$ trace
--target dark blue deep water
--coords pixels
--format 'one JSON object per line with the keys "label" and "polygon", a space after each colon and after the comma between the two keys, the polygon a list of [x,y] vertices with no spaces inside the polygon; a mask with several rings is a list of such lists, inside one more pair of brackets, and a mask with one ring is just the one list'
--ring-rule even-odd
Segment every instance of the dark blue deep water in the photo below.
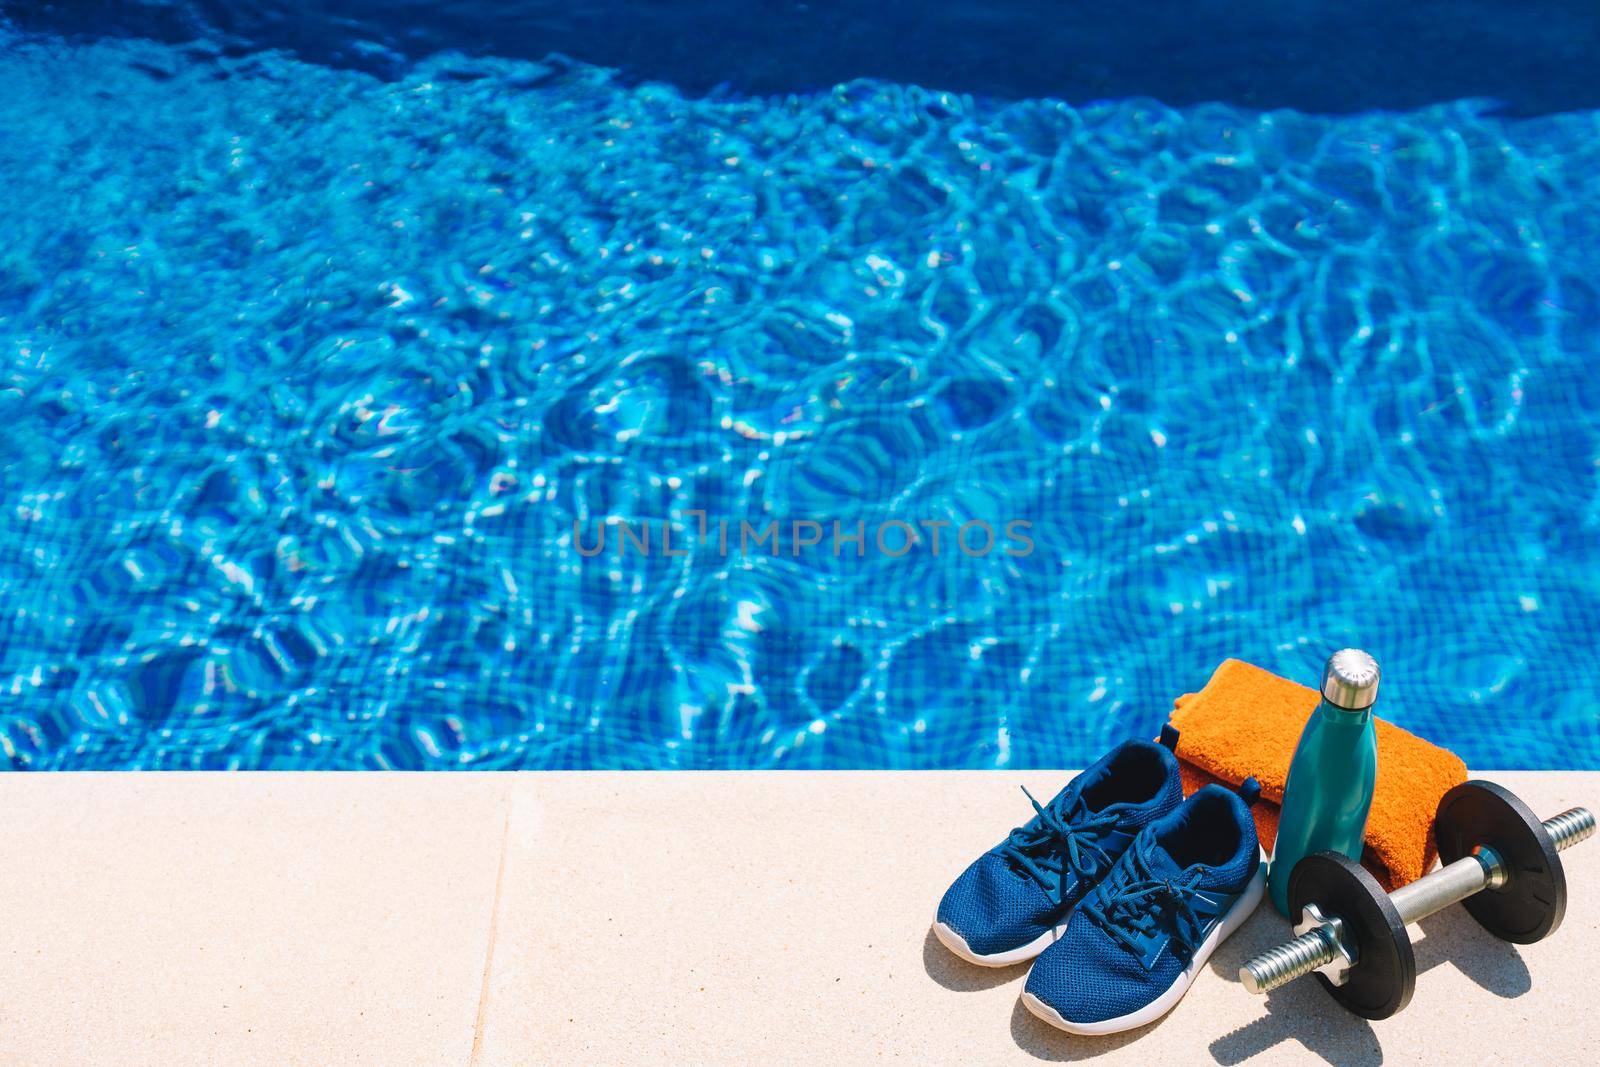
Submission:
{"label": "dark blue deep water", "polygon": [[1592,5],[1480,3],[877,3],[107,2],[0,4],[0,767],[958,767],[1082,765],[1120,737],[1154,732],[1172,703],[1232,655],[1310,683],[1329,650],[1355,643],[1385,666],[1380,713],[1486,767],[1600,767],[1600,41]]}

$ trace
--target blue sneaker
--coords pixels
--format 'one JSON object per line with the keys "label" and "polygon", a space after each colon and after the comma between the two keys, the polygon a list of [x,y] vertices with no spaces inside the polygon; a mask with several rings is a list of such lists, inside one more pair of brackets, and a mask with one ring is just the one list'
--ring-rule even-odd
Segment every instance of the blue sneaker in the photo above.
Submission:
{"label": "blue sneaker", "polygon": [[1007,966],[1035,958],[1063,930],[1068,912],[1108,870],[1142,828],[1177,808],[1183,798],[1176,758],[1166,747],[1145,741],[1129,741],[1117,747],[1075,778],[1046,806],[1027,794],[1036,814],[1032,820],[973,862],[949,888],[940,903],[933,929],[940,942],[962,959],[983,966]]}
{"label": "blue sneaker", "polygon": [[1262,898],[1266,875],[1250,807],[1260,792],[1253,778],[1237,794],[1214,784],[1201,788],[1172,813],[1148,826],[1074,913],[1063,936],[1039,958],[1029,974],[1021,1000],[1034,1015],[1059,1028],[1077,1034],[1110,1034],[1148,1024],[1169,1011],[1182,997],[1215,948],[1247,919]]}

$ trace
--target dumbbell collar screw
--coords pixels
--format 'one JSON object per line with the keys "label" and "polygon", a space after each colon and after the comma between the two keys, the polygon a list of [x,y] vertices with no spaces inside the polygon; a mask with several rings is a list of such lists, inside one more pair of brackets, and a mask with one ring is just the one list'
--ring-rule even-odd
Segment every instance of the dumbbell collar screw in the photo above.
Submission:
{"label": "dumbbell collar screw", "polygon": [[[1480,844],[1472,847],[1469,854],[1476,858],[1484,868],[1486,890],[1498,892],[1507,886],[1509,879],[1509,872],[1503,859],[1497,851],[1490,846]],[[1558,850],[1563,846],[1558,844]]]}
{"label": "dumbbell collar screw", "polygon": [[[1263,994],[1313,970],[1324,973],[1335,986],[1348,982],[1350,969],[1359,962],[1338,917],[1323,916],[1313,903],[1303,906],[1300,922],[1295,925],[1296,938],[1247,960],[1238,972],[1241,983],[1252,993]],[[1508,883],[1511,871],[1499,851],[1481,843],[1468,853],[1476,863],[1476,880],[1464,887],[1465,873],[1459,873],[1465,857],[1395,891],[1389,899],[1407,925],[1480,891],[1501,891]],[[1587,808],[1575,807],[1543,821],[1542,826],[1559,852],[1596,834],[1596,816]]]}
{"label": "dumbbell collar screw", "polygon": [[1294,933],[1299,936],[1315,931],[1324,941],[1332,953],[1332,959],[1315,969],[1335,985],[1342,986],[1349,981],[1351,968],[1357,964],[1357,957],[1348,937],[1344,922],[1340,917],[1324,915],[1315,903],[1307,903],[1302,910],[1300,920],[1294,925]]}

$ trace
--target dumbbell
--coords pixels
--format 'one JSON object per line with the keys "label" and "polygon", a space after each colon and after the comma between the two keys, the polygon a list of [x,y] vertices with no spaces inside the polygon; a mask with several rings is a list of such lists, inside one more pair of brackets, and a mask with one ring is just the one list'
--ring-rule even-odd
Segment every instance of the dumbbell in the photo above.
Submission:
{"label": "dumbbell", "polygon": [[1370,1019],[1387,1018],[1404,1008],[1413,993],[1417,968],[1406,926],[1459,901],[1486,930],[1505,941],[1527,945],[1546,937],[1558,927],[1565,911],[1566,884],[1558,852],[1591,836],[1597,827],[1594,813],[1578,806],[1542,822],[1513,793],[1493,783],[1476,780],[1457,785],[1442,797],[1434,824],[1442,868],[1389,894],[1359,864],[1336,852],[1319,852],[1303,858],[1292,870],[1288,890],[1290,914],[1299,914],[1294,939],[1247,961],[1239,972],[1240,981],[1253,993],[1264,993],[1314,971],[1326,990],[1349,1011]]}

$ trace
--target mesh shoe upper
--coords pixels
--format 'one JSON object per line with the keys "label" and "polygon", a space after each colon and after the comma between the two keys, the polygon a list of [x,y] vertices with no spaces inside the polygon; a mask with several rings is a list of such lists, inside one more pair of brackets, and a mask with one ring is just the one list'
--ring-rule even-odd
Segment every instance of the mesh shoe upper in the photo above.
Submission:
{"label": "mesh shoe upper", "polygon": [[1074,914],[1064,935],[1039,957],[1029,975],[1025,989],[1071,1022],[1092,1023],[1126,1016],[1148,1005],[1177,981],[1199,943],[1227,911],[1232,901],[1247,889],[1260,864],[1254,822],[1244,801],[1219,786],[1206,786],[1170,814],[1147,827]]}
{"label": "mesh shoe upper", "polygon": [[1027,944],[1057,923],[1058,902],[1039,882],[1021,875],[997,853],[991,851],[982,855],[968,867],[944,895],[938,911],[938,920],[960,933],[974,951],[984,955],[1006,951]]}
{"label": "mesh shoe upper", "polygon": [[1146,741],[1131,741],[1119,746],[1071,781],[1048,805],[1038,805],[1035,817],[969,866],[945,893],[938,910],[937,920],[957,931],[973,951],[986,956],[1023,947],[1054,927],[1115,861],[1139,829],[1177,808],[1183,798],[1175,757],[1165,748]]}

